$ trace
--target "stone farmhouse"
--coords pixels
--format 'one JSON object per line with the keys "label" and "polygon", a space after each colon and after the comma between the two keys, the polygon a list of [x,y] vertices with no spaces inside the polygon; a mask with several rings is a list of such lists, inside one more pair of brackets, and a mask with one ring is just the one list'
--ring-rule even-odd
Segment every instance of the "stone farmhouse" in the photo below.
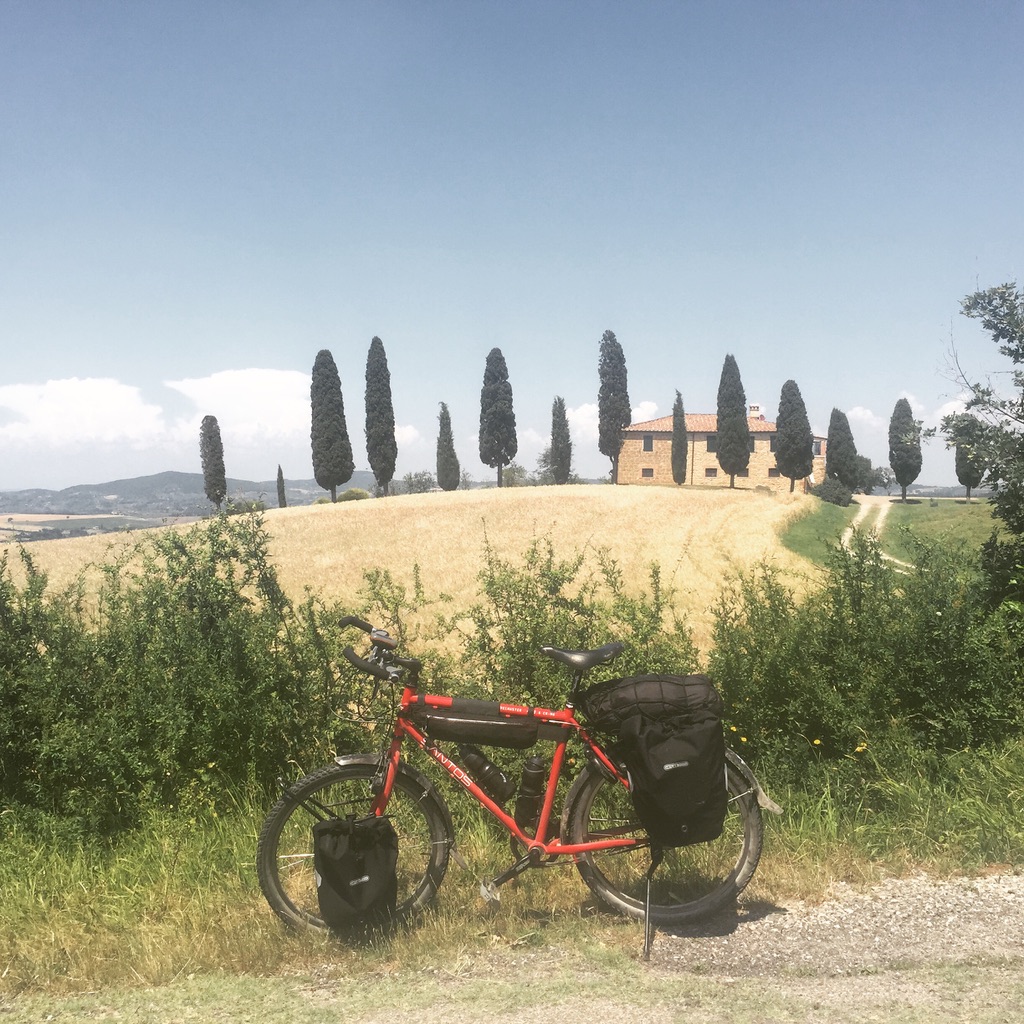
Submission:
{"label": "stone farmhouse", "polygon": [[[624,429],[618,467],[618,484],[673,484],[671,457],[673,417],[669,415],[649,421],[634,423]],[[759,405],[750,405],[748,419],[751,455],[747,469],[735,476],[739,485],[749,487],[763,486],[776,490],[788,490],[791,482],[779,472],[775,462],[776,424],[764,418]],[[688,446],[686,483],[729,487],[730,478],[717,462],[717,416],[713,414],[685,414]],[[807,490],[824,479],[826,438],[815,436],[813,442],[813,468],[811,476],[797,483],[797,487]]]}

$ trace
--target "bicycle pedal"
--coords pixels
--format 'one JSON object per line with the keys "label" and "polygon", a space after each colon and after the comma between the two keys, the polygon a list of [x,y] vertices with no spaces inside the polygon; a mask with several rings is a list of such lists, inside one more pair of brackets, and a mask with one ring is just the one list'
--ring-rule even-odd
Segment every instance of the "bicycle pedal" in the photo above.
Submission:
{"label": "bicycle pedal", "polygon": [[482,881],[480,885],[480,895],[487,903],[500,903],[500,892],[497,886],[491,881]]}

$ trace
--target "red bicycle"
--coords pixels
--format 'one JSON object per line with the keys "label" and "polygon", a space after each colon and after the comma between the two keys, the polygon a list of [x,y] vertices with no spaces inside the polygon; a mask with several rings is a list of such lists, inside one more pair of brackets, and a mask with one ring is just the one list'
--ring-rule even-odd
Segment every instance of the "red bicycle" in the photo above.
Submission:
{"label": "red bicycle", "polygon": [[[311,830],[317,820],[387,814],[399,837],[397,917],[407,917],[422,909],[438,892],[451,856],[462,866],[449,807],[430,780],[403,758],[403,749],[410,741],[505,828],[518,855],[509,868],[480,886],[483,897],[496,900],[499,886],[529,869],[571,859],[589,887],[609,908],[652,924],[676,925],[711,914],[735,899],[751,879],[759,861],[763,837],[761,806],[776,810],[743,760],[731,750],[726,751],[728,810],[722,836],[710,842],[664,850],[657,872],[651,870],[650,842],[633,809],[628,774],[576,717],[574,705],[588,671],[611,662],[624,647],[615,642],[591,651],[543,647],[543,653],[570,669],[572,684],[566,706],[560,710],[419,693],[420,661],[397,655],[394,637],[350,616],[341,622],[367,632],[372,650],[365,660],[346,647],[344,655],[352,665],[391,687],[394,713],[386,751],[342,756],[287,787],[263,824],[258,842],[257,865],[260,886],[273,911],[290,925],[323,930],[314,875]],[[528,757],[520,784],[511,783],[476,745],[510,747],[521,751],[551,743],[551,755]],[[555,803],[569,742],[581,745],[586,764],[569,788],[558,815]],[[516,795],[512,812],[505,808]]]}

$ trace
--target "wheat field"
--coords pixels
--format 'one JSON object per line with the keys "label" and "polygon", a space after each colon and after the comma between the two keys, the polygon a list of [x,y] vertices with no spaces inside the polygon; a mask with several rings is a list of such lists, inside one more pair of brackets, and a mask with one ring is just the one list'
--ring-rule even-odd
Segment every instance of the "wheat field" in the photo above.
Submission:
{"label": "wheat field", "polygon": [[[674,590],[674,607],[693,630],[699,647],[706,651],[711,617],[709,611],[727,574],[766,559],[791,577],[798,590],[809,565],[780,545],[779,534],[792,517],[810,509],[812,500],[797,494],[718,488],[586,486],[490,489],[434,493],[266,510],[265,523],[271,539],[271,553],[286,593],[300,599],[307,588],[356,608],[367,569],[386,569],[412,593],[415,565],[427,598],[450,594],[455,609],[473,604],[487,544],[501,557],[517,560],[535,538],[550,539],[559,558],[604,549],[620,566],[627,590],[637,592],[646,585],[651,564],[659,563],[664,587]],[[111,539],[111,535],[48,541],[29,546],[33,558],[56,590],[71,582],[88,563],[102,562],[137,538],[138,534]]]}

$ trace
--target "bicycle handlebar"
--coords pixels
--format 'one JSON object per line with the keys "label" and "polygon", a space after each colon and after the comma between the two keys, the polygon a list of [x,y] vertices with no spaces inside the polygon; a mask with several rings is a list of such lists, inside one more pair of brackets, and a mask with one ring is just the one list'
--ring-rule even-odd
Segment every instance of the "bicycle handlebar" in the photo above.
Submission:
{"label": "bicycle handlebar", "polygon": [[369,634],[373,629],[372,625],[364,620],[352,615],[348,615],[341,618],[338,624],[340,628],[346,628],[350,626],[354,626]]}
{"label": "bicycle handlebar", "polygon": [[351,647],[347,647],[341,652],[348,662],[361,671],[384,681],[391,681],[392,677],[386,668],[369,661],[361,658],[355,653]]}

